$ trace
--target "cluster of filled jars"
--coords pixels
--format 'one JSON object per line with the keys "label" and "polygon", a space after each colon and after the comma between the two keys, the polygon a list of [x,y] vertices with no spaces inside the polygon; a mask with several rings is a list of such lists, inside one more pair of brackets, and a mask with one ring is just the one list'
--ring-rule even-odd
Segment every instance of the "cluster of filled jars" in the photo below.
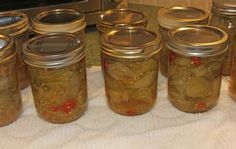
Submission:
{"label": "cluster of filled jars", "polygon": [[[216,105],[220,92],[222,76],[226,76],[230,79],[229,92],[231,97],[236,101],[236,72],[235,61],[236,54],[235,50],[236,36],[236,2],[215,0],[212,7],[213,17],[209,19],[210,13],[200,9],[191,7],[170,7],[160,9],[157,15],[160,33],[156,33],[146,28],[148,24],[148,17],[140,11],[128,9],[121,9],[109,10],[102,13],[97,24],[99,35],[102,74],[105,82],[105,91],[108,105],[113,111],[122,115],[133,116],[145,113],[152,109],[155,104],[157,93],[158,71],[168,79],[168,99],[173,106],[182,111],[193,113],[207,111]],[[40,118],[52,123],[67,123],[77,119],[87,110],[87,90],[84,30],[86,25],[83,13],[70,9],[58,9],[38,13],[30,23],[26,15],[20,12],[14,12],[0,13],[0,126],[8,125],[19,117],[22,109],[22,104],[20,90],[31,85],[35,107]]]}

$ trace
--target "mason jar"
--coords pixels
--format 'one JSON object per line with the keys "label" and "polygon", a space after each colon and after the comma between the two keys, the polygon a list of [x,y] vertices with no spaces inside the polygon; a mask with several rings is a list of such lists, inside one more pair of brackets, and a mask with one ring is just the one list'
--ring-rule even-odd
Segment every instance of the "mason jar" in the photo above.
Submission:
{"label": "mason jar", "polygon": [[27,15],[23,13],[14,11],[10,12],[1,12],[0,15],[0,32],[11,35],[13,38],[16,45],[17,57],[17,67],[18,75],[20,83],[20,88],[23,89],[29,86],[30,82],[29,83],[29,78],[27,72],[26,64],[23,62],[22,55],[22,45],[25,41],[29,40],[28,39],[29,21]]}
{"label": "mason jar", "polygon": [[84,31],[86,26],[85,17],[83,13],[72,9],[53,9],[51,10],[44,11],[42,12],[37,14],[32,20],[32,31],[37,34],[58,33],[56,32],[70,33],[74,34],[78,36],[82,39],[84,40]]}
{"label": "mason jar", "polygon": [[120,9],[116,9],[104,11],[100,16],[97,24],[97,28],[99,33],[99,38],[104,32],[109,31],[117,27],[131,26],[138,27],[146,27],[148,24],[148,19],[146,15],[144,13],[137,10],[121,8]]}
{"label": "mason jar", "polygon": [[155,33],[143,28],[135,27],[124,27],[126,28],[114,29],[109,32],[104,33],[101,37],[101,53],[104,77],[105,81],[105,90],[108,103],[109,106],[113,111],[122,115],[130,116],[139,115],[145,113],[151,109],[154,105],[156,100],[157,94],[157,83],[158,73],[159,55],[161,47],[160,40],[160,36]]}
{"label": "mason jar", "polygon": [[162,37],[162,43],[163,47],[161,53],[160,67],[160,71],[163,76],[168,77],[168,50],[165,45],[165,43],[167,39],[167,32],[172,29],[179,26],[189,25],[200,24],[208,24],[209,14],[209,13],[203,10],[197,8],[189,7],[166,7],[168,8],[163,8],[159,10],[158,15],[159,30]]}
{"label": "mason jar", "polygon": [[236,1],[230,0],[223,0],[225,1],[219,0],[214,0],[213,2],[213,6],[211,10],[213,14],[210,23],[211,26],[215,26],[220,28],[227,32],[229,36],[229,43],[228,54],[225,56],[227,57],[224,63],[222,72],[224,76],[230,76],[232,67],[232,58],[233,53],[236,49]]}
{"label": "mason jar", "polygon": [[229,80],[229,94],[234,101],[236,101],[236,52],[233,52],[233,59],[231,60],[233,60],[232,64],[233,62],[231,74]]}
{"label": "mason jar", "polygon": [[45,34],[33,38],[28,41],[24,44],[24,60],[27,64],[30,77],[31,81],[31,86],[34,99],[35,106],[37,110],[39,116],[45,120],[52,123],[65,123],[73,121],[77,119],[85,112],[87,105],[87,86],[86,81],[85,58],[85,53],[83,40],[80,40],[76,35],[70,34]]}
{"label": "mason jar", "polygon": [[220,92],[221,83],[222,75],[221,71],[223,62],[226,54],[227,48],[227,43],[228,37],[227,33],[222,30],[218,28],[209,26],[202,25],[196,26],[185,26],[174,29],[168,32],[168,37],[166,45],[169,51],[169,66],[168,89],[168,94],[169,100],[173,106],[182,111],[191,113],[202,112],[206,111],[210,109],[216,105]]}
{"label": "mason jar", "polygon": [[14,42],[12,37],[6,35],[0,34],[0,127],[3,126],[7,125],[13,122],[18,118],[21,113],[22,106],[22,102],[21,97],[19,85],[17,74],[17,68],[16,70],[17,65],[16,60],[16,51]]}

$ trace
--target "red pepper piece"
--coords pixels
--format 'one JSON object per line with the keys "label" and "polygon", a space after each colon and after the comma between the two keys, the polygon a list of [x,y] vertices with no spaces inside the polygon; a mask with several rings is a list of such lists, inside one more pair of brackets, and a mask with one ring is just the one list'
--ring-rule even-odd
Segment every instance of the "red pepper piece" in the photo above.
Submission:
{"label": "red pepper piece", "polygon": [[176,54],[170,51],[169,52],[169,62],[172,63],[174,62],[176,56],[174,55]]}
{"label": "red pepper piece", "polygon": [[202,110],[206,109],[206,105],[207,106],[205,102],[199,101],[201,102],[196,103],[196,107],[198,110]]}
{"label": "red pepper piece", "polygon": [[75,100],[71,99],[67,100],[62,106],[62,108],[65,113],[69,113],[70,112],[75,108],[77,103],[76,102]]}
{"label": "red pepper piece", "polygon": [[138,114],[133,110],[129,110],[125,113],[129,116],[134,116]]}
{"label": "red pepper piece", "polygon": [[192,64],[194,64],[196,66],[200,66],[201,64],[201,59],[198,57],[192,57]]}

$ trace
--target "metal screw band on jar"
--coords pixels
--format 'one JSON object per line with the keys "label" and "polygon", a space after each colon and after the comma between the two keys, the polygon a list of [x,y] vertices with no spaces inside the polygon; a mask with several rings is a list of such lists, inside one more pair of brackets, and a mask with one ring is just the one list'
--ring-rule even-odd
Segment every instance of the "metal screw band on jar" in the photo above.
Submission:
{"label": "metal screw band on jar", "polygon": [[21,36],[24,32],[28,31],[29,27],[29,21],[27,15],[23,13],[14,11],[10,11],[12,12],[8,12],[0,13],[0,30],[8,33],[12,36],[14,37]]}
{"label": "metal screw band on jar", "polygon": [[72,34],[55,34],[51,33],[53,34],[48,34],[40,35],[36,37],[31,39],[24,44],[24,59],[27,64],[37,67],[51,68],[68,66],[69,65],[79,61],[85,56],[84,46],[85,46],[83,42],[79,38]]}
{"label": "metal screw band on jar", "polygon": [[228,46],[227,44],[228,38],[228,36],[226,32],[221,29],[215,27],[202,25],[193,25],[191,26],[185,26],[177,28],[174,29],[168,32],[168,39],[166,45],[169,49],[177,53],[187,56],[196,56],[203,57],[217,55],[223,53],[227,50]]}
{"label": "metal screw band on jar", "polygon": [[162,8],[162,9],[158,11],[158,19],[159,25],[165,28],[170,29],[171,29],[175,27],[186,25],[197,24],[207,24],[209,17],[209,15],[210,13],[200,9],[192,7],[169,7],[165,8]]}
{"label": "metal screw band on jar", "polygon": [[230,16],[235,17],[236,15],[236,2],[233,0],[215,0],[213,1],[212,12],[217,14],[220,15],[227,15],[229,18]]}
{"label": "metal screw band on jar", "polygon": [[114,29],[109,32],[105,33],[107,34],[102,35],[100,42],[101,44],[102,52],[112,56],[114,57],[125,58],[142,58],[149,57],[157,53],[161,50],[160,37],[155,33],[146,29],[138,27],[133,27],[129,26],[131,27],[126,27]]}
{"label": "metal screw band on jar", "polygon": [[1,62],[2,62],[6,61],[10,59],[14,56],[15,56],[16,52],[15,48],[13,47],[15,46],[13,40],[14,39],[10,36],[4,35],[5,34],[0,34],[0,54]]}
{"label": "metal screw band on jar", "polygon": [[121,8],[123,9],[116,9],[104,11],[100,16],[99,20],[97,24],[97,29],[102,32],[102,33],[110,30],[116,27],[129,26],[133,26],[146,27],[148,23],[148,19],[146,15],[139,11],[131,9],[125,9]]}
{"label": "metal screw band on jar", "polygon": [[38,14],[33,18],[32,23],[32,29],[35,33],[42,34],[54,32],[60,32],[75,33],[84,30],[84,29],[86,26],[85,17],[83,13],[72,9],[52,9],[54,10],[45,11]]}

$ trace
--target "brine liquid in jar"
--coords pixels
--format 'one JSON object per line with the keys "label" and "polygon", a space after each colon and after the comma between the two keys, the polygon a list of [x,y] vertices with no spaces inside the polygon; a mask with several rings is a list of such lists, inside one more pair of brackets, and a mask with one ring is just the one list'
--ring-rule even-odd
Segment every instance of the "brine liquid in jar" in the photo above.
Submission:
{"label": "brine liquid in jar", "polygon": [[[128,28],[115,29],[110,32],[105,33],[101,38],[102,45],[101,48],[102,65],[104,73],[105,84],[105,88],[107,99],[108,105],[113,111],[122,115],[131,116],[139,115],[147,112],[152,109],[155,103],[157,95],[157,84],[158,72],[159,54],[161,46],[160,43],[160,37],[154,33],[150,31],[143,28],[127,27]],[[143,49],[139,48],[143,45]]]}
{"label": "brine liquid in jar", "polygon": [[179,26],[199,24],[203,24],[203,25],[208,23],[209,15],[209,13],[201,9],[190,7],[167,7],[159,10],[158,14],[158,18],[159,30],[162,37],[162,46],[160,64],[160,70],[162,75],[166,77],[168,77],[168,48],[166,47],[167,37],[167,32],[172,29]]}
{"label": "brine liquid in jar", "polygon": [[22,103],[19,85],[16,68],[16,53],[13,41],[13,39],[7,36],[1,34],[0,37],[0,59],[1,57],[0,64],[0,127],[3,126],[7,125],[13,122],[18,118],[21,113],[22,107]]}
{"label": "brine liquid in jar", "polygon": [[212,12],[213,14],[210,23],[211,26],[215,26],[220,28],[227,32],[229,36],[228,51],[223,65],[222,74],[225,76],[230,76],[232,69],[233,53],[236,49],[236,1],[232,0],[223,0],[225,1],[219,0],[214,0],[213,3]]}
{"label": "brine liquid in jar", "polygon": [[[25,52],[25,61],[28,65],[28,70],[30,75],[31,81],[31,86],[35,104],[38,114],[42,118],[52,123],[65,123],[73,121],[79,118],[85,111],[87,107],[87,86],[86,79],[85,60],[84,43],[79,41],[75,35],[69,34],[54,34],[50,35],[43,35],[33,38],[25,44],[24,54]],[[32,57],[32,52],[34,54]]]}
{"label": "brine liquid in jar", "polygon": [[217,28],[206,26],[185,26],[172,30],[168,33],[169,42],[166,44],[169,49],[169,67],[168,90],[168,94],[169,100],[173,106],[182,111],[191,113],[202,112],[209,110],[217,104],[217,101],[220,94],[220,90],[222,77],[222,64],[224,60],[227,48],[227,33]]}

